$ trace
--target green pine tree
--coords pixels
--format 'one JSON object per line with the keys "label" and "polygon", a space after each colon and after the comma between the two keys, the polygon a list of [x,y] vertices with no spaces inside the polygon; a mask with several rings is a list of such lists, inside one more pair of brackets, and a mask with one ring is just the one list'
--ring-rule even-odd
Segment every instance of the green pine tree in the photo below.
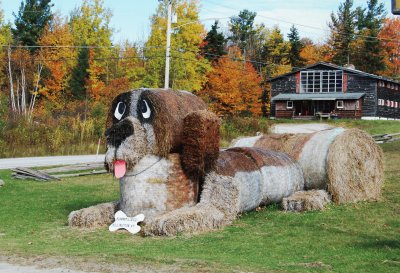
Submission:
{"label": "green pine tree", "polygon": [[207,35],[203,41],[203,46],[201,47],[202,53],[205,57],[207,59],[210,61],[215,61],[219,59],[219,57],[226,54],[225,48],[226,46],[226,40],[223,34],[219,32],[218,31],[218,21],[215,21]]}
{"label": "green pine tree", "polygon": [[[17,16],[14,12],[13,14],[15,18],[15,27],[11,29],[15,41],[23,45],[30,46],[36,46],[37,42],[43,31],[45,26],[50,22],[52,15],[51,8],[54,4],[50,4],[51,0],[26,0],[22,1]],[[35,48],[32,48],[32,52],[36,50]]]}
{"label": "green pine tree", "polygon": [[357,29],[360,31],[356,41],[357,47],[355,50],[357,53],[357,57],[354,63],[358,69],[371,73],[377,73],[385,69],[384,56],[384,49],[380,40],[377,38],[380,31],[382,30],[384,21],[386,14],[383,3],[378,3],[378,0],[368,0],[367,4],[367,8],[357,8]]}
{"label": "green pine tree", "polygon": [[355,21],[356,13],[354,9],[352,9],[353,5],[353,0],[346,0],[340,4],[336,16],[332,11],[331,16],[331,22],[329,23],[329,27],[331,31],[329,42],[333,52],[333,62],[339,65],[343,65],[348,63],[351,59],[352,55],[351,45],[355,38]]}
{"label": "green pine tree", "polygon": [[89,65],[89,49],[85,47],[82,47],[78,55],[78,62],[76,66],[72,72],[71,79],[69,85],[70,86],[73,98],[78,99],[83,99],[87,96],[87,91],[85,85],[87,79],[89,75],[88,71]]}
{"label": "green pine tree", "polygon": [[232,42],[238,46],[244,51],[248,45],[248,41],[255,35],[255,31],[253,26],[255,17],[256,17],[256,12],[252,12],[246,9],[239,12],[239,16],[234,16],[230,18],[230,23],[229,23],[231,34],[229,38]]}
{"label": "green pine tree", "polygon": [[297,29],[293,24],[289,31],[288,37],[290,45],[289,57],[289,61],[293,68],[294,67],[298,68],[302,66],[303,66],[303,61],[300,56],[300,53],[303,46],[300,40],[299,34]]}

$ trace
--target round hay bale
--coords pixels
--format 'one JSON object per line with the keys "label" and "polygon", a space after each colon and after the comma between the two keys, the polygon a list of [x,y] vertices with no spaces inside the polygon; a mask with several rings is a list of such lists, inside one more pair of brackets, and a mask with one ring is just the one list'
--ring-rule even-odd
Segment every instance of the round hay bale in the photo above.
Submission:
{"label": "round hay bale", "polygon": [[[381,150],[368,134],[358,129],[351,129],[335,128],[310,134],[299,134],[267,135],[260,136],[257,140],[252,140],[249,146],[285,152],[298,161],[302,168],[305,180],[305,189],[327,189],[332,196],[334,203],[354,202],[364,200],[375,200],[380,197],[383,180],[383,154]],[[234,146],[242,145],[247,142],[242,140],[235,143]]]}
{"label": "round hay bale", "polygon": [[337,203],[351,202],[362,200],[377,200],[381,195],[381,190],[384,177],[384,164],[383,153],[379,146],[374,141],[372,137],[365,132],[358,129],[349,129],[338,135],[330,146],[329,153],[327,159],[328,191],[332,194],[333,200]]}

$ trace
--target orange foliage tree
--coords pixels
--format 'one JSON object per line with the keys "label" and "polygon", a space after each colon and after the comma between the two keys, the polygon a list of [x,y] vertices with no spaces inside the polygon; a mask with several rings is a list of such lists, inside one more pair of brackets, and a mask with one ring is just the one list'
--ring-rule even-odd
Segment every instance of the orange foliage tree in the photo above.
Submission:
{"label": "orange foliage tree", "polygon": [[396,17],[397,18],[389,18],[385,19],[384,25],[378,37],[380,38],[385,51],[385,62],[387,69],[382,72],[383,75],[396,78],[400,78],[400,18]]}
{"label": "orange foliage tree", "polygon": [[47,71],[42,83],[43,83],[40,93],[42,95],[52,102],[56,102],[60,100],[60,96],[66,91],[71,72],[76,62],[77,53],[75,49],[69,46],[73,44],[73,37],[67,22],[65,20],[61,19],[59,15],[55,15],[52,20],[50,25],[46,26],[41,37],[40,38],[38,44],[42,47],[40,51],[40,58],[42,59]]}
{"label": "orange foliage tree", "polygon": [[320,61],[330,62],[332,58],[327,45],[317,45],[310,43],[305,45],[302,49],[300,53],[300,57],[304,60],[305,65],[310,65]]}
{"label": "orange foliage tree", "polygon": [[208,74],[208,81],[203,90],[199,91],[199,95],[209,102],[211,110],[212,110],[218,114],[227,116],[242,115],[242,116],[251,115],[259,116],[261,113],[261,100],[262,90],[260,86],[262,80],[255,70],[252,64],[248,62],[236,61],[228,57],[222,57],[215,63],[213,71]]}

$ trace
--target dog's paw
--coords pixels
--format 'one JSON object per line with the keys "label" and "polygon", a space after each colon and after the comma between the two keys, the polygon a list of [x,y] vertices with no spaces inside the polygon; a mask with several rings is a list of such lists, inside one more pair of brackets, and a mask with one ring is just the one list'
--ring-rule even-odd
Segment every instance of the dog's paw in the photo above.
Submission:
{"label": "dog's paw", "polygon": [[68,222],[69,226],[75,227],[86,228],[90,228],[102,226],[111,224],[114,220],[114,216],[117,206],[117,202],[112,202],[108,203],[105,203],[75,211],[71,212],[68,217]]}
{"label": "dog's paw", "polygon": [[198,205],[190,208],[182,208],[165,214],[155,218],[146,223],[144,227],[144,235],[163,235],[172,236],[181,233],[189,233],[200,232],[215,229],[230,223],[223,213],[214,207]]}

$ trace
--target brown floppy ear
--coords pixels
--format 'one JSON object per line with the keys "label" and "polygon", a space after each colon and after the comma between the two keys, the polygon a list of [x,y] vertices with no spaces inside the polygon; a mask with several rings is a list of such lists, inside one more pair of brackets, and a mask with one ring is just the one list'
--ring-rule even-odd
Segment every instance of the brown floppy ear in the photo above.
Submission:
{"label": "brown floppy ear", "polygon": [[219,129],[220,125],[220,120],[216,115],[209,111],[205,110],[199,110],[190,113],[185,116],[182,137],[182,153],[181,160],[184,171],[190,178],[200,182],[206,173],[213,169],[219,154],[220,140],[220,133]]}

